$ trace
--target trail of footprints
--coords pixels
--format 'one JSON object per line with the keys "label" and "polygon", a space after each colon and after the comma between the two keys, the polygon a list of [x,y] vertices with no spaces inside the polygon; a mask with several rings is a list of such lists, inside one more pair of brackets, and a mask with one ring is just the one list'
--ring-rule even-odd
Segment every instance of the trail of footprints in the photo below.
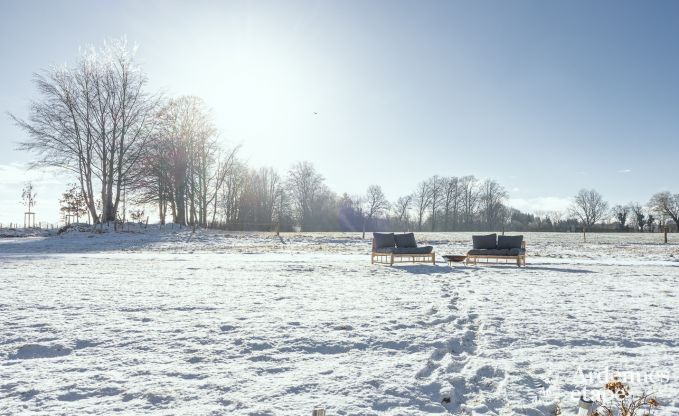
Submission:
{"label": "trail of footprints", "polygon": [[479,316],[463,304],[460,294],[447,282],[443,287],[443,297],[448,299],[446,312],[441,316],[440,311],[433,307],[428,311],[431,320],[427,323],[437,331],[449,335],[442,344],[434,350],[426,364],[417,372],[416,377],[420,380],[423,391],[430,395],[432,400],[440,402],[449,412],[458,414],[477,413],[496,414],[506,403],[505,395],[506,379],[505,371],[495,367],[488,361],[477,355],[478,338],[483,329]]}

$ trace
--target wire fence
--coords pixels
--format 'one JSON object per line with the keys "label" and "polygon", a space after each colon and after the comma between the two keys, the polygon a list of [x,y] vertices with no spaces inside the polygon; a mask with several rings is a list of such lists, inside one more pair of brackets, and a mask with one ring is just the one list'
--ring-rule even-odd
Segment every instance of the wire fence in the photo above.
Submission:
{"label": "wire fence", "polygon": [[179,231],[189,229],[193,230],[198,229],[209,229],[227,231],[245,231],[278,232],[280,228],[278,224],[271,222],[223,222],[217,221],[206,224],[154,223],[149,223],[148,217],[143,221],[111,221],[92,224],[88,221],[76,222],[77,221],[49,222],[42,221],[36,223],[35,226],[29,226],[24,223],[12,222],[4,223],[0,222],[0,230],[9,231],[46,231],[59,230],[68,226],[81,228],[83,231],[90,227],[92,231],[142,231],[146,230],[167,231]]}
{"label": "wire fence", "polygon": [[11,222],[5,223],[0,222],[0,229],[24,229],[22,230],[33,229],[42,230],[57,229],[66,224],[64,223],[38,222],[33,226],[29,226],[24,224]]}

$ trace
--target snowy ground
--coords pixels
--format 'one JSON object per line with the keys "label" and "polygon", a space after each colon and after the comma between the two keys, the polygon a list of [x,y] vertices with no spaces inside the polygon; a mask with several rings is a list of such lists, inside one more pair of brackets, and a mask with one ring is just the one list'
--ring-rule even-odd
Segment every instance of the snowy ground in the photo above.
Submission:
{"label": "snowy ground", "polygon": [[[661,245],[659,234],[592,235],[586,245],[577,234],[528,234],[528,268],[448,266],[444,264],[388,267],[369,264],[369,243],[352,234],[289,234],[280,238],[267,234],[148,230],[144,233],[70,233],[55,238],[0,238],[0,414],[109,414],[113,412],[175,414],[305,415],[317,404],[326,405],[329,415],[413,415],[431,413],[505,415],[551,415],[558,404],[564,415],[575,414],[576,398],[583,387],[598,388],[616,371],[633,378],[632,387],[654,391],[664,405],[658,415],[679,414],[679,244]],[[464,253],[469,247],[470,234],[421,234],[420,241],[434,245],[438,254]]]}

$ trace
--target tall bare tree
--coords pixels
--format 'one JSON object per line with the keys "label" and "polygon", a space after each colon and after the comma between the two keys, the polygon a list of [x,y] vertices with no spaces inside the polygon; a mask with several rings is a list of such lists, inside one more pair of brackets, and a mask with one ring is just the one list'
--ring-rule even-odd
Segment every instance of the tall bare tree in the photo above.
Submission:
{"label": "tall bare tree", "polygon": [[430,212],[431,231],[435,231],[436,227],[437,214],[441,207],[444,200],[445,190],[445,180],[437,175],[435,175],[428,180],[428,185],[430,196],[430,202],[429,206]]}
{"label": "tall bare tree", "polygon": [[242,196],[245,191],[249,169],[242,161],[236,160],[231,167],[229,172],[220,191],[220,196],[218,205],[222,221],[226,227],[234,227],[241,223],[242,215],[241,211],[242,205]]}
{"label": "tall bare tree", "polygon": [[[237,155],[240,149],[240,145],[226,150],[220,149],[216,158],[216,162],[214,170],[214,173],[209,182],[212,189],[207,192],[210,192],[207,205],[212,205],[212,217],[210,221],[212,225],[216,224],[216,220],[220,204],[220,193],[223,189],[228,178],[234,175],[238,162]],[[277,184],[281,179],[277,176],[276,178]]]}
{"label": "tall bare tree", "polygon": [[459,178],[455,177],[444,178],[444,197],[443,201],[444,221],[444,231],[450,231],[451,229],[456,227],[459,219],[459,215],[461,199],[461,191]]}
{"label": "tall bare tree", "polygon": [[289,171],[287,181],[287,187],[290,193],[292,200],[296,217],[302,230],[308,230],[315,205],[315,201],[323,189],[323,177],[317,172],[312,164],[306,161],[295,164]]}
{"label": "tall bare tree", "polygon": [[490,229],[499,224],[504,222],[502,215],[503,214],[504,202],[508,195],[505,189],[497,182],[491,179],[487,179],[480,185],[480,202],[481,212],[486,225]]}
{"label": "tall bare tree", "polygon": [[474,217],[477,212],[480,196],[479,197],[478,180],[472,175],[461,177],[460,182],[462,201],[462,207],[465,225],[469,226],[473,223]]}
{"label": "tall bare tree", "polygon": [[608,203],[604,200],[602,195],[593,189],[581,189],[574,198],[573,202],[570,208],[571,215],[579,220],[583,226],[583,237],[586,241],[586,232],[595,224],[603,219],[608,210]]}
{"label": "tall bare tree", "polygon": [[635,225],[636,231],[643,231],[646,224],[646,211],[644,207],[640,203],[636,202],[631,202],[629,205],[632,215],[632,221]]}
{"label": "tall bare tree", "polygon": [[[154,128],[154,113],[157,101],[146,92],[147,78],[134,61],[135,52],[124,39],[106,42],[99,50],[91,47],[84,51],[74,66],[52,67],[41,74],[36,74],[33,80],[41,98],[31,104],[28,121],[11,115],[16,124],[27,133],[28,137],[19,148],[37,153],[40,157],[34,165],[59,167],[76,174],[92,218],[105,221],[115,220],[122,191],[138,161]],[[98,214],[95,191],[98,186],[102,212]]]}
{"label": "tall bare tree", "polygon": [[405,226],[404,231],[409,231],[409,224],[410,220],[409,216],[412,205],[413,198],[412,195],[407,195],[398,198],[392,205],[394,216],[397,222],[401,226]]}
{"label": "tall bare tree", "polygon": [[286,191],[285,183],[281,182],[280,186],[277,187],[274,203],[274,211],[272,216],[272,220],[276,227],[277,235],[283,228],[291,228],[293,215],[290,200]]}
{"label": "tall bare tree", "polygon": [[419,183],[414,194],[412,198],[414,206],[416,211],[418,224],[418,231],[422,231],[422,227],[425,215],[427,211],[431,205],[431,193],[429,187],[429,182],[424,181]]}
{"label": "tall bare tree", "polygon": [[366,223],[370,223],[375,217],[383,213],[390,206],[380,186],[378,185],[370,185],[368,188],[365,198],[366,212],[363,221],[363,225],[362,238],[365,239]]}
{"label": "tall bare tree", "polygon": [[282,182],[280,176],[271,168],[262,168],[258,170],[251,170],[247,176],[244,185],[244,189],[240,197],[239,220],[243,225],[242,229],[269,230],[273,230],[280,226],[277,223],[276,210],[280,205],[279,199],[283,197],[282,190]]}
{"label": "tall bare tree", "polygon": [[207,226],[209,220],[213,220],[218,190],[223,184],[235,157],[238,148],[228,150],[222,155],[221,150],[216,141],[217,133],[208,110],[200,97],[184,96],[168,100],[156,115],[158,128],[147,151],[142,158],[135,183],[145,202],[158,201],[162,218],[169,202],[175,223]]}
{"label": "tall bare tree", "polygon": [[672,194],[669,192],[661,192],[653,195],[649,203],[651,209],[664,216],[672,219],[678,228],[679,226],[679,194]]}

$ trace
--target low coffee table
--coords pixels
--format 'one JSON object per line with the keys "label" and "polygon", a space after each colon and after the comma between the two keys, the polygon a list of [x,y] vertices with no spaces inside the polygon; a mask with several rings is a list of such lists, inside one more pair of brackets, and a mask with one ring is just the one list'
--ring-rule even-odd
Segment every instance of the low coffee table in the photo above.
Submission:
{"label": "low coffee table", "polygon": [[443,258],[447,261],[449,266],[452,266],[454,262],[455,263],[459,263],[464,262],[464,260],[468,257],[465,255],[444,255]]}

